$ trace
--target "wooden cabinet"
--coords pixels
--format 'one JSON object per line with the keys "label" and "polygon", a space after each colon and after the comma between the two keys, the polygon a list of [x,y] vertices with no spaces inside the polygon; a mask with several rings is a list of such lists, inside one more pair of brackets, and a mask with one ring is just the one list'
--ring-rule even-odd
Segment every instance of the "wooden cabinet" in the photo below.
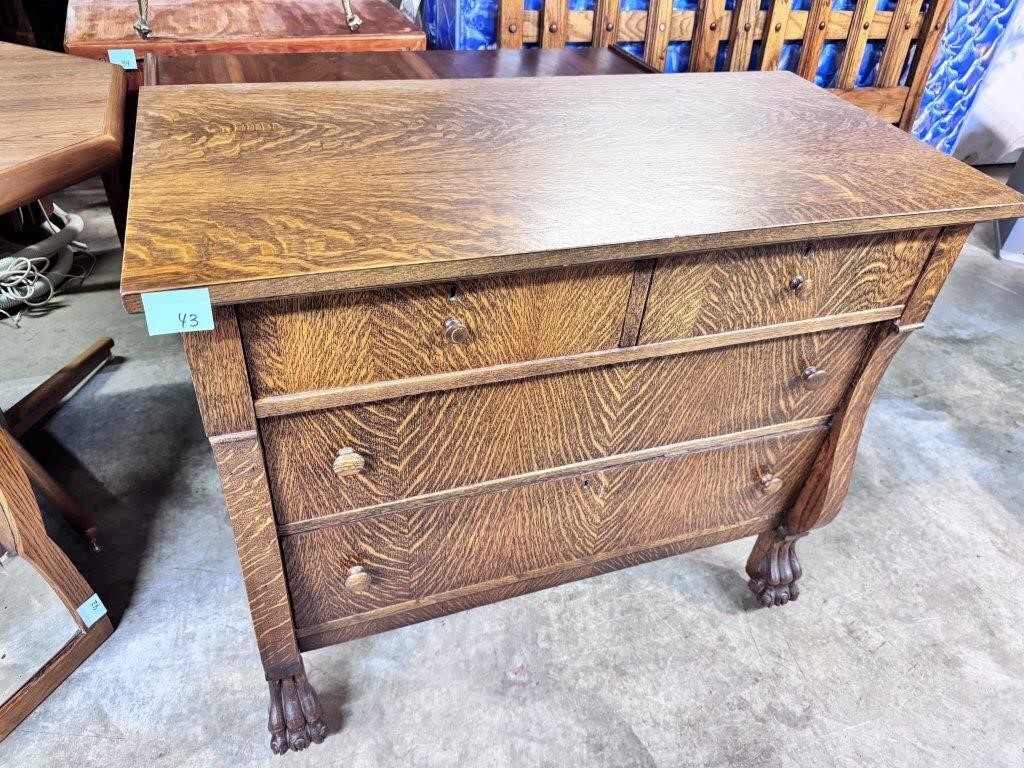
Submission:
{"label": "wooden cabinet", "polygon": [[326,728],[300,652],[743,536],[758,535],[746,569],[757,602],[780,606],[799,596],[796,540],[836,515],[845,496],[862,425],[876,386],[899,345],[922,321],[975,221],[1024,213],[1024,198],[786,73],[679,77],[359,83],[144,91],[122,291],[126,307],[136,310],[141,292],[206,287],[214,304],[214,330],[182,335],[202,414],[225,490],[271,699],[272,748],[279,753],[322,740]]}

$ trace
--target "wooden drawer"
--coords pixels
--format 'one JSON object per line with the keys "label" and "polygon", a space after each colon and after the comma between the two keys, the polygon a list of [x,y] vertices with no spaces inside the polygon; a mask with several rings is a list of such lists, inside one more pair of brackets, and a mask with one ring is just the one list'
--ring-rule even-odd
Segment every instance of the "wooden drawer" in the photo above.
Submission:
{"label": "wooden drawer", "polygon": [[489,366],[617,347],[633,279],[634,263],[624,262],[580,268],[516,274],[463,282],[307,297],[237,307],[254,396],[262,397]]}
{"label": "wooden drawer", "polygon": [[[427,394],[337,409],[264,419],[259,422],[278,522],[288,523],[476,483],[684,441],[829,415],[835,410],[856,371],[874,326],[862,326],[496,384]],[[361,472],[339,478],[331,468],[338,450],[350,446],[366,460]],[[811,390],[803,377],[811,366],[827,371]]]}
{"label": "wooden drawer", "polygon": [[937,235],[937,229],[915,232],[887,233],[871,236],[794,243],[674,257],[660,260],[655,269],[639,336],[639,344],[678,339],[898,305],[902,304],[912,289]]}
{"label": "wooden drawer", "polygon": [[[432,597],[445,599],[538,576],[557,574],[588,562],[635,554],[639,563],[645,550],[758,522],[766,529],[792,503],[825,436],[824,427],[676,456],[632,463],[606,470],[569,476],[484,495],[470,496],[282,538],[282,550],[295,619],[300,631],[373,609],[414,607],[407,602]],[[359,565],[370,578],[368,589],[358,593],[345,588],[349,570]],[[762,478],[767,472],[782,481],[767,494]]]}

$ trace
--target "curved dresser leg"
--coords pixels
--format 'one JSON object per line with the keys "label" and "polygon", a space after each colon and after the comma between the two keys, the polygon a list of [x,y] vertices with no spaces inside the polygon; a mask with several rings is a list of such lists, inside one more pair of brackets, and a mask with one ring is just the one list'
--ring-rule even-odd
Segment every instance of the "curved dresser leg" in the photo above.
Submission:
{"label": "curved dresser leg", "polygon": [[290,750],[299,752],[312,744],[322,743],[326,735],[326,726],[322,718],[322,712],[316,692],[307,679],[304,671],[293,676],[269,681],[270,699],[268,718],[268,728],[271,733],[271,749],[274,754],[283,754]]}
{"label": "curved dresser leg", "polygon": [[877,387],[888,365],[910,331],[916,326],[906,327],[895,322],[881,325],[876,331],[871,350],[839,410],[833,418],[828,435],[794,504],[783,517],[780,526],[759,535],[746,567],[750,580],[748,584],[762,606],[783,605],[798,598],[799,592],[796,582],[803,573],[795,551],[795,542],[813,528],[826,524],[836,516],[848,490],[857,448],[867,411]]}
{"label": "curved dresser leg", "polygon": [[748,585],[760,604],[767,607],[780,606],[798,598],[799,590],[797,583],[802,573],[795,546],[796,541],[807,533],[790,533],[785,526],[781,526],[759,535],[746,566],[747,573],[750,578]]}

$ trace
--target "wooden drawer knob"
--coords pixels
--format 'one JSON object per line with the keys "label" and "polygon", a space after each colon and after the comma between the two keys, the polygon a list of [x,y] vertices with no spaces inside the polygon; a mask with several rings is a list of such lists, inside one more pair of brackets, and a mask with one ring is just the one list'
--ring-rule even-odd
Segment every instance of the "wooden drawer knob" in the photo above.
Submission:
{"label": "wooden drawer knob", "polygon": [[790,279],[789,286],[792,291],[799,297],[806,295],[809,283],[807,279],[801,275],[796,275]]}
{"label": "wooden drawer knob", "polygon": [[802,375],[803,384],[806,389],[812,391],[818,390],[825,386],[828,382],[828,375],[826,370],[813,366],[809,366],[804,371]]}
{"label": "wooden drawer knob", "polygon": [[372,577],[364,570],[363,566],[356,565],[350,568],[344,584],[346,589],[353,592],[364,592],[372,585]]}
{"label": "wooden drawer knob", "polygon": [[783,481],[778,477],[770,473],[764,473],[760,479],[760,489],[763,494],[767,496],[773,495],[779,492],[783,486]]}
{"label": "wooden drawer knob", "polygon": [[445,343],[451,343],[464,344],[468,339],[468,330],[462,322],[453,317],[449,317],[444,321],[443,328],[443,338]]}
{"label": "wooden drawer knob", "polygon": [[351,447],[344,447],[338,451],[333,463],[333,470],[339,478],[357,474],[363,470],[365,466],[365,459]]}

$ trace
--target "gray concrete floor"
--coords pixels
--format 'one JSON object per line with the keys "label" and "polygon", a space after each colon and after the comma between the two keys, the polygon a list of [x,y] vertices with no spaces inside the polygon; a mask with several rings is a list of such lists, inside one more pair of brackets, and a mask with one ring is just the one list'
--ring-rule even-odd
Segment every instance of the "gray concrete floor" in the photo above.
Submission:
{"label": "gray concrete floor", "polygon": [[755,609],[741,573],[751,541],[736,542],[307,654],[309,676],[320,691],[332,734],[324,745],[280,759],[269,754],[265,724],[266,693],[224,505],[177,337],[148,338],[141,317],[123,314],[116,296],[119,256],[98,186],[88,184],[64,196],[65,207],[90,213],[88,239],[101,256],[98,274],[50,315],[0,329],[0,397],[5,405],[104,332],[114,337],[120,357],[57,414],[29,445],[96,514],[104,530],[106,551],[91,558],[57,520],[50,527],[91,580],[119,623],[113,637],[0,746],[0,766],[346,766],[839,766],[1024,766],[1024,271],[992,259],[993,227],[978,227],[924,330],[913,335],[885,378],[864,435],[850,497],[836,522],[801,541],[802,598],[784,609]]}

